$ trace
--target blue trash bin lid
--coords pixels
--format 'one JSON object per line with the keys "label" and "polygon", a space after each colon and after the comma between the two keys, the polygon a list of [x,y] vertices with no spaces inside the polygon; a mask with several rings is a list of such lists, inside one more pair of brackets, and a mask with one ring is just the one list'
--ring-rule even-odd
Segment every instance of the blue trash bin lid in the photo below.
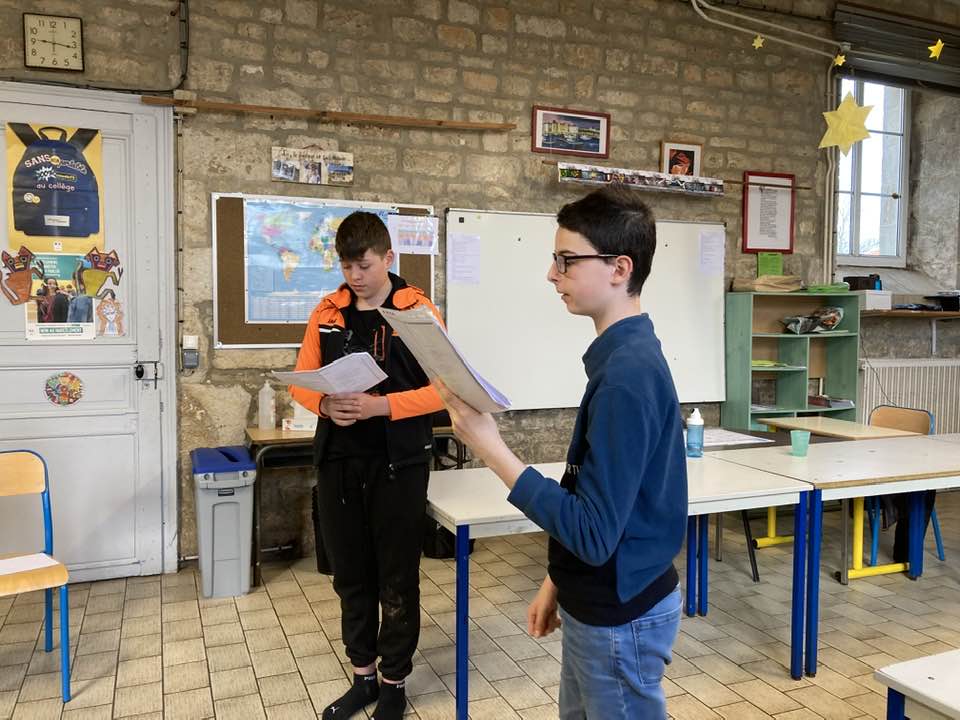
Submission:
{"label": "blue trash bin lid", "polygon": [[251,457],[247,448],[243,446],[226,446],[213,448],[198,448],[191,451],[191,461],[194,474],[217,473],[229,473],[247,470],[252,471],[256,469],[256,463]]}

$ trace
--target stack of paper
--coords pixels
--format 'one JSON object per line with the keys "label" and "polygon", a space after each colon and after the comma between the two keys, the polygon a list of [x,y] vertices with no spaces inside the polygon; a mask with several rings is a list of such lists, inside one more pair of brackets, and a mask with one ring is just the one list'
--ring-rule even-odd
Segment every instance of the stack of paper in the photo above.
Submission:
{"label": "stack of paper", "polygon": [[430,379],[439,378],[451,392],[475,409],[481,412],[500,412],[510,408],[510,401],[470,366],[427,307],[420,307],[406,311],[402,311],[380,308],[380,312],[413,354]]}
{"label": "stack of paper", "polygon": [[385,380],[387,376],[369,353],[351,353],[319,369],[309,371],[273,372],[274,376],[283,383],[290,384],[326,394],[351,393],[363,392]]}

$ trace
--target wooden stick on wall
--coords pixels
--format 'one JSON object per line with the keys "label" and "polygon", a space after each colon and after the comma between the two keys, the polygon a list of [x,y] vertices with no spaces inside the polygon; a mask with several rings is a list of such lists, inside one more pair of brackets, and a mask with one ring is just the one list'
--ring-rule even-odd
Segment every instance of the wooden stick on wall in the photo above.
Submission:
{"label": "wooden stick on wall", "polygon": [[206,101],[202,100],[184,100],[159,96],[143,96],[141,99],[144,104],[156,106],[168,106],[218,112],[264,114],[277,116],[316,120],[321,122],[362,124],[383,126],[474,131],[507,131],[515,129],[516,125],[512,123],[498,123],[459,121],[439,119],[425,119],[401,116],[379,115],[317,110],[302,108],[292,108]]}

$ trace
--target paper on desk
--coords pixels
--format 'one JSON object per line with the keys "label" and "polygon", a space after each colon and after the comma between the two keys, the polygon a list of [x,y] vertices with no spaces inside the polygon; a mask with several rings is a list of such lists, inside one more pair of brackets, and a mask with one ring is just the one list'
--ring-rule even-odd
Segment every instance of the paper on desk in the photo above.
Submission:
{"label": "paper on desk", "polygon": [[427,308],[421,307],[406,311],[379,308],[380,312],[413,354],[430,379],[439,378],[452,392],[478,411],[485,412],[500,412],[510,408],[510,401],[471,367]]}
{"label": "paper on desk", "polygon": [[21,556],[0,560],[0,576],[38,569],[51,566],[56,565],[57,561],[47,555],[40,553]]}
{"label": "paper on desk", "polygon": [[274,376],[282,382],[327,394],[363,392],[385,380],[387,376],[380,368],[369,353],[351,353],[319,369],[308,371],[273,372]]}

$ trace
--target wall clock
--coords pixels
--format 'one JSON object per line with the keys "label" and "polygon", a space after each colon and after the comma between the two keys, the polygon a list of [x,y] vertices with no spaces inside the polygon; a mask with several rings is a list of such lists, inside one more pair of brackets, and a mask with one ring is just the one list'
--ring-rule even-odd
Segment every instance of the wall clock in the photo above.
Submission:
{"label": "wall clock", "polygon": [[23,13],[24,48],[24,62],[26,67],[64,71],[84,71],[82,19],[78,17],[59,16],[42,14]]}

